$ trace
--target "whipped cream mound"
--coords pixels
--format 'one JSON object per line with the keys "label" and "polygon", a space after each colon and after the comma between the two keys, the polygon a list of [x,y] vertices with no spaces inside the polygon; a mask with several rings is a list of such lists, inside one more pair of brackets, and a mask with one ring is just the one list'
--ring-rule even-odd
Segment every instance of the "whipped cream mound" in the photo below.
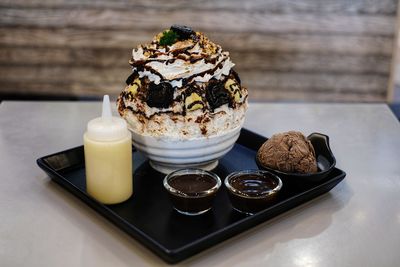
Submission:
{"label": "whipped cream mound", "polygon": [[178,88],[182,86],[182,80],[185,79],[207,82],[214,77],[220,79],[222,75],[228,75],[234,64],[230,59],[229,52],[223,51],[221,46],[214,44],[200,32],[194,32],[190,39],[178,41],[170,46],[165,47],[160,45],[160,39],[162,39],[163,33],[158,34],[150,44],[144,45],[140,45],[132,51],[132,58],[129,62],[132,66],[133,73],[137,72],[141,78],[147,76],[150,81],[159,84],[162,79],[174,86],[179,82]]}
{"label": "whipped cream mound", "polygon": [[184,139],[190,139],[217,135],[241,126],[243,123],[247,106],[247,89],[241,86],[240,78],[233,68],[235,64],[230,59],[229,52],[225,51],[218,45],[210,41],[203,33],[197,32],[186,26],[173,25],[170,29],[157,34],[151,43],[137,46],[132,52],[132,57],[129,62],[132,67],[132,73],[126,81],[127,85],[118,98],[117,104],[120,115],[125,118],[131,129],[139,134]]}

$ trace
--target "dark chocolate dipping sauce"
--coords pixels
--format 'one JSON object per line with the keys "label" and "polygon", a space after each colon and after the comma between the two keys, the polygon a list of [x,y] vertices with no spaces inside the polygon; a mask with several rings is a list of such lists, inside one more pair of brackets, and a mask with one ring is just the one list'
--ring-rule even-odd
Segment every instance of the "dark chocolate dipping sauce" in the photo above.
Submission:
{"label": "dark chocolate dipping sauce", "polygon": [[238,190],[245,196],[255,197],[260,196],[267,194],[277,186],[278,182],[263,175],[255,174],[247,174],[236,177],[231,180],[231,186]]}
{"label": "dark chocolate dipping sauce", "polygon": [[273,203],[277,196],[277,192],[280,188],[279,183],[280,183],[279,178],[267,172],[258,171],[254,171],[254,173],[250,172],[239,172],[227,177],[228,189],[230,199],[233,206],[236,210],[249,214],[253,214],[266,208]]}
{"label": "dark chocolate dipping sauce", "polygon": [[214,177],[206,173],[185,173],[181,174],[177,173],[171,177],[166,177],[168,186],[166,186],[172,203],[175,209],[179,212],[188,215],[196,215],[204,213],[210,209],[212,205],[212,202],[216,194],[219,187],[217,178]]}
{"label": "dark chocolate dipping sauce", "polygon": [[183,193],[189,195],[195,195],[200,192],[208,190],[215,186],[217,183],[214,178],[208,175],[196,174],[183,174],[185,175],[180,175],[172,178],[169,182],[170,186]]}

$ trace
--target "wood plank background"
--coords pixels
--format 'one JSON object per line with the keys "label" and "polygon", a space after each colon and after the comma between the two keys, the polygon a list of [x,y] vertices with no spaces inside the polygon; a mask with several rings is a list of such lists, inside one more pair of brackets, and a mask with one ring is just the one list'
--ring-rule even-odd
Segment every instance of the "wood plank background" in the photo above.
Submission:
{"label": "wood plank background", "polygon": [[211,40],[222,45],[224,49],[229,51],[243,82],[249,88],[251,100],[290,101],[386,101],[396,26],[397,0],[253,0],[248,1],[234,0],[208,0],[194,1],[172,0],[167,1],[143,0],[132,1],[126,0],[2,0],[0,4],[0,94],[26,95],[98,96],[106,93],[115,96],[123,89],[125,79],[130,73],[129,59],[132,47],[150,41],[153,35],[175,23],[188,25],[207,34]]}

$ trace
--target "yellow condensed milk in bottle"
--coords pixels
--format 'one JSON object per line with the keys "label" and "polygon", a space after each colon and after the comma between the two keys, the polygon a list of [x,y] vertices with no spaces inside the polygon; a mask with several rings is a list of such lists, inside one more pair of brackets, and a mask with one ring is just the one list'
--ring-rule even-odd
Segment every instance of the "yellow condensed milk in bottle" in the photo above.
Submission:
{"label": "yellow condensed milk in bottle", "polygon": [[114,204],[122,202],[128,199],[132,194],[133,188],[132,165],[132,156],[131,133],[128,131],[126,122],[122,118],[112,116],[109,97],[106,94],[103,99],[103,105],[102,116],[89,121],[86,132],[84,135],[84,147],[87,193],[100,202],[107,204]]}

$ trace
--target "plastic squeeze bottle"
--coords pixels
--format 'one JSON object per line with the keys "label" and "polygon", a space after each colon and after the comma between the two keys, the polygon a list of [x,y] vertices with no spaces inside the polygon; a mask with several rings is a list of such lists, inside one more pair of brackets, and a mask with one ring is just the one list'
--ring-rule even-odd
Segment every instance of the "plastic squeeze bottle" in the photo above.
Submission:
{"label": "plastic squeeze bottle", "polygon": [[102,116],[89,121],[86,132],[84,135],[84,148],[86,176],[86,185],[87,193],[100,202],[107,204],[114,204],[122,202],[128,199],[132,194],[133,189],[132,164],[132,156],[131,133],[128,131],[126,121],[118,117],[113,117],[111,111],[109,96],[105,94],[103,101]]}

